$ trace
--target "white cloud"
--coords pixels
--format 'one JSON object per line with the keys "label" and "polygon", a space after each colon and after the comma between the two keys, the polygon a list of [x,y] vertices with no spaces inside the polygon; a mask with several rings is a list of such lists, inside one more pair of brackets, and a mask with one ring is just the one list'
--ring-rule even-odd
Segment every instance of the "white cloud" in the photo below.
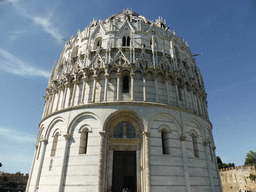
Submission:
{"label": "white cloud", "polygon": [[9,139],[13,141],[22,143],[27,142],[33,142],[33,144],[36,140],[36,136],[30,135],[27,133],[18,131],[14,129],[8,128],[1,126],[0,127],[0,136],[4,136],[2,137],[6,139],[6,140],[10,140]]}
{"label": "white cloud", "polygon": [[49,78],[50,76],[50,72],[40,69],[25,63],[7,51],[3,49],[0,48],[0,64],[1,62],[0,69],[1,69],[12,74],[20,75],[21,76],[42,76],[46,78]]}
{"label": "white cloud", "polygon": [[18,14],[22,15],[24,17],[28,18],[33,21],[34,24],[41,26],[44,31],[49,34],[54,38],[60,43],[63,36],[62,35],[60,31],[51,21],[52,14],[48,14],[48,17],[42,17],[34,15],[29,14],[23,6],[22,8],[19,4],[19,0],[7,0],[7,2],[12,4],[15,8]]}

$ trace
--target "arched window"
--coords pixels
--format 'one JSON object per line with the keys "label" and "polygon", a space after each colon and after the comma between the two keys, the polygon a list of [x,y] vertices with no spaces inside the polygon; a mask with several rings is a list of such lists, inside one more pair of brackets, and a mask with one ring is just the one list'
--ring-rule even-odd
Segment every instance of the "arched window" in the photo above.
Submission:
{"label": "arched window", "polygon": [[130,37],[128,36],[123,36],[122,42],[122,46],[130,46]]}
{"label": "arched window", "polygon": [[124,76],[123,79],[123,93],[129,93],[129,77],[128,76]]}
{"label": "arched window", "polygon": [[194,157],[199,157],[199,152],[198,147],[197,138],[194,133],[191,134],[193,145],[194,153]]}
{"label": "arched window", "polygon": [[97,43],[97,47],[101,47],[101,43],[102,45],[101,41],[98,41]]}
{"label": "arched window", "polygon": [[126,36],[123,36],[122,43],[123,46],[126,46]]}
{"label": "arched window", "polygon": [[84,129],[81,131],[80,141],[79,152],[79,154],[86,154],[87,152],[88,135],[88,130]]}
{"label": "arched window", "polygon": [[52,137],[54,137],[53,140],[52,148],[51,152],[51,156],[55,156],[57,147],[58,139],[59,134],[57,133]]}
{"label": "arched window", "polygon": [[130,38],[131,37],[127,36],[127,46],[130,46]]}
{"label": "arched window", "polygon": [[93,49],[95,50],[102,47],[102,38],[101,37],[97,37],[94,42],[94,46]]}
{"label": "arched window", "polygon": [[162,150],[163,154],[170,154],[168,148],[168,143],[167,142],[168,138],[168,134],[166,130],[162,130],[161,132],[162,144]]}

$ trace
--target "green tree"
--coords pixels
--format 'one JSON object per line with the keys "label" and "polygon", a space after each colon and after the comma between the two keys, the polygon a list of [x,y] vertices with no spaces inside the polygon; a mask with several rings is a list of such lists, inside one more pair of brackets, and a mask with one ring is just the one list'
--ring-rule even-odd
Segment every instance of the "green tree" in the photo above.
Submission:
{"label": "green tree", "polygon": [[247,166],[256,166],[256,152],[255,152],[251,150],[247,153],[247,155],[246,156],[244,165]]}
{"label": "green tree", "polygon": [[222,165],[222,161],[220,157],[218,155],[217,157],[217,161],[218,167],[219,169],[223,168]]}

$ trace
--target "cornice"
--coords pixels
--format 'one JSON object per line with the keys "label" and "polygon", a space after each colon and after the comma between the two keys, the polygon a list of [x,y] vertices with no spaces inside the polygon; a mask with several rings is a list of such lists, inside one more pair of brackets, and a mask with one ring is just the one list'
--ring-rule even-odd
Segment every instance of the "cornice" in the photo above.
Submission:
{"label": "cornice", "polygon": [[124,105],[131,106],[143,106],[158,107],[170,109],[187,113],[198,117],[208,122],[212,129],[212,124],[209,119],[201,115],[195,113],[191,111],[178,107],[160,103],[147,102],[133,101],[128,102],[126,101],[112,101],[110,102],[102,102],[94,103],[82,104],[75,106],[70,107],[62,109],[59,110],[47,115],[48,116],[44,116],[40,122],[39,125],[45,120],[57,114],[59,114],[63,112],[72,111],[72,110],[81,109],[92,108],[100,106],[126,106]]}

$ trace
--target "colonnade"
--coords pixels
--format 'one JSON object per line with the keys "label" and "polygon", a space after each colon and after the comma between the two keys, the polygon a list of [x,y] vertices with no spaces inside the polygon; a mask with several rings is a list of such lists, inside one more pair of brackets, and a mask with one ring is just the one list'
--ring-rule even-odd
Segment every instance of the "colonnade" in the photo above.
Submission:
{"label": "colonnade", "polygon": [[[88,77],[84,74],[80,80],[74,78],[74,80],[70,82],[66,81],[63,85],[62,81],[59,85],[57,81],[53,81],[53,88],[51,89],[47,88],[47,93],[45,97],[45,106],[44,110],[43,117],[61,109],[82,104],[86,104],[85,100],[85,95],[86,87],[89,83]],[[178,81],[174,80],[172,85],[175,87],[176,107],[182,108],[204,117],[208,118],[206,94],[199,89],[189,86],[188,88],[187,84],[179,85]],[[165,104],[171,105],[170,84],[172,80],[167,76],[164,81],[166,93],[166,97]],[[121,78],[122,76],[120,72],[116,74],[116,96],[115,100],[120,101]],[[108,101],[107,93],[108,95],[109,79],[109,74],[105,72],[104,79],[104,90],[103,103]],[[94,103],[96,94],[96,85],[99,79],[97,75],[93,75],[93,84],[91,94],[91,100],[87,103]],[[134,93],[135,73],[130,73],[130,101],[134,101]],[[147,82],[146,75],[142,75],[142,82],[143,102],[147,102]],[[154,83],[155,93],[155,102],[159,104],[159,92],[158,81],[156,75],[153,77]],[[79,86],[82,82],[82,88],[80,91]],[[75,100],[80,94],[80,99]],[[76,90],[79,89],[79,91]]]}

